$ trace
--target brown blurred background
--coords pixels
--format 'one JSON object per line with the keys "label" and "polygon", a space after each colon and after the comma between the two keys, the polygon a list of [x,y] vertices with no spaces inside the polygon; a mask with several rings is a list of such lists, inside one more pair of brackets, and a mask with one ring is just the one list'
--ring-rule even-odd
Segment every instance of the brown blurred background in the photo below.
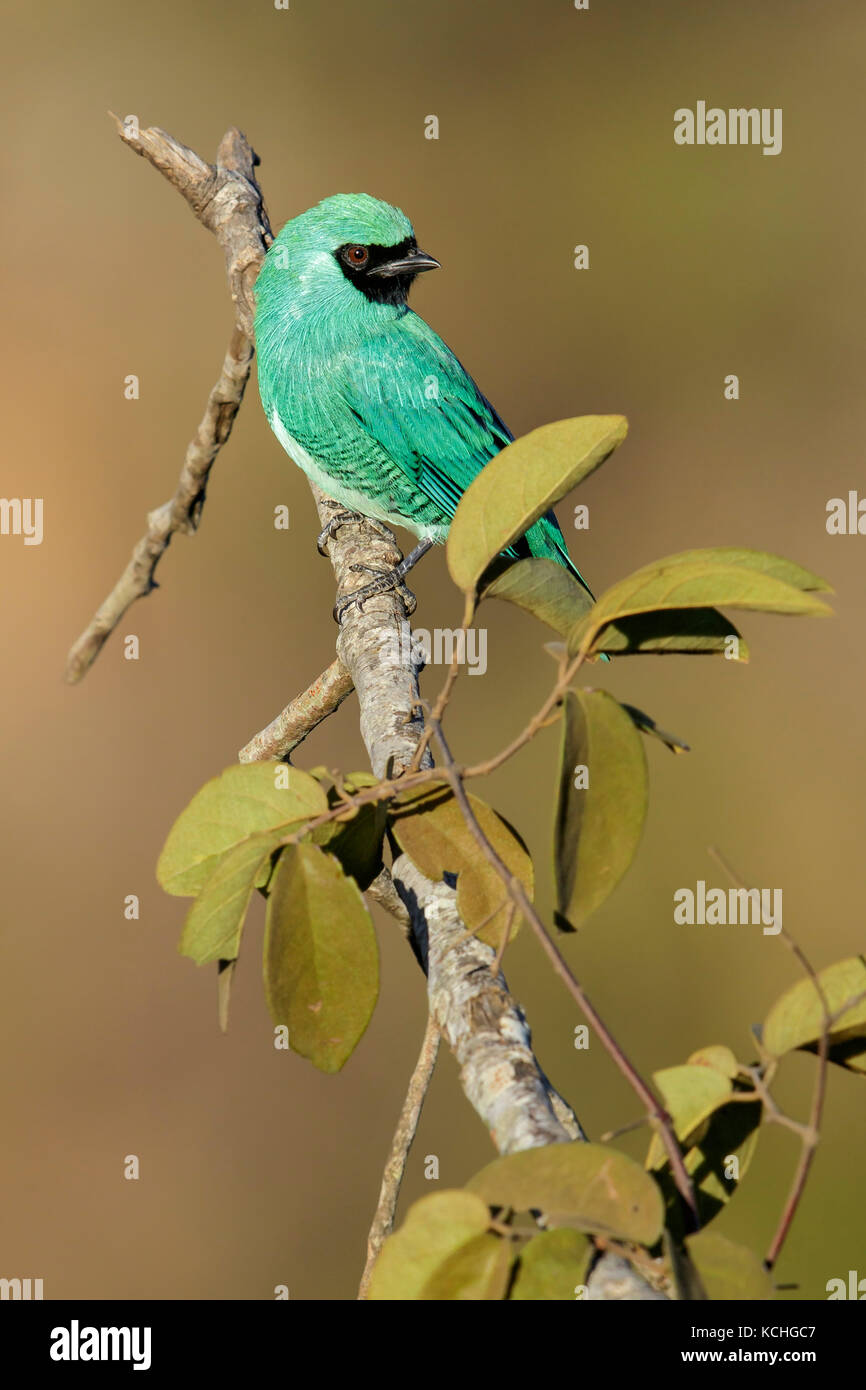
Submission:
{"label": "brown blurred background", "polygon": [[[598,4],[578,13],[567,0],[366,4],[171,2],[5,7],[3,224],[4,497],[45,497],[44,544],[0,537],[6,713],[2,723],[2,1100],[0,1276],[43,1277],[46,1297],[270,1298],[280,1282],[297,1298],[353,1297],[383,1161],[424,1025],[424,982],[391,922],[381,920],[382,997],[370,1029],[341,1076],[327,1077],[274,1048],[260,982],[258,905],[245,940],[228,1037],[217,1033],[214,977],[175,954],[185,904],[160,893],[153,867],[171,821],[195,791],[332,658],[332,570],[315,553],[316,518],[306,483],[266,428],[254,384],[213,477],[200,534],[174,542],[159,571],[160,591],[136,606],[79,689],[61,683],[65,652],[124,565],[147,511],[172,494],[184,448],[220,364],[231,320],[219,250],[173,190],[116,139],[106,108],[164,127],[209,159],[226,127],[237,123],[255,144],[274,228],[328,193],[365,190],[403,206],[443,270],[419,283],[413,302],[452,346],[517,433],[568,414],[624,411],[630,439],[582,491],[592,528],[568,540],[596,592],[646,561],[690,546],[742,543],[786,554],[830,578],[838,616],[824,621],[743,617],[753,662],[636,658],[593,676],[692,743],[688,758],[649,747],[653,796],[645,842],[627,880],[565,952],[597,1005],[646,1074],[715,1041],[751,1056],[749,1028],[799,972],[783,943],[749,928],[676,928],[671,915],[674,888],[722,880],[706,849],[716,843],[747,878],[784,891],[785,923],[818,966],[862,949],[865,538],[826,535],[826,500],[863,487],[863,9],[854,3]],[[821,1151],[777,1277],[820,1299],[828,1279],[866,1270],[862,1179],[866,1120],[862,1079],[833,1069]],[[577,1014],[526,936],[509,955],[506,974],[532,1020],[539,1058],[594,1136],[637,1117],[638,1105],[599,1047],[572,1049]],[[541,627],[505,606],[489,606],[489,675],[461,681],[450,724],[457,756],[492,753],[527,719],[553,677]],[[424,1155],[439,1155],[441,1186],[460,1185],[493,1151],[443,1056],[403,1191],[406,1201],[425,1192]],[[481,791],[520,826],[537,857],[545,913],[556,737],[551,731]],[[717,1229],[763,1252],[776,1223],[799,1148],[792,1133],[765,1130],[753,1170]],[[674,146],[673,110],[697,103],[784,108],[784,152]],[[300,766],[364,764],[352,700],[299,751]],[[453,627],[461,610],[440,550],[417,571],[418,623]],[[779,1099],[804,1119],[815,1062],[798,1055],[784,1067]],[[140,636],[141,660],[122,660],[122,634]],[[273,530],[273,506],[290,505],[292,530]],[[591,269],[572,269],[574,244],[589,244]],[[124,920],[123,898],[140,894],[141,921]],[[140,1156],[140,1181],[123,1180],[124,1155]],[[723,399],[723,377],[740,375],[741,400]],[[123,399],[126,374],[140,376],[141,400]],[[440,140],[424,139],[426,115],[439,116]]]}

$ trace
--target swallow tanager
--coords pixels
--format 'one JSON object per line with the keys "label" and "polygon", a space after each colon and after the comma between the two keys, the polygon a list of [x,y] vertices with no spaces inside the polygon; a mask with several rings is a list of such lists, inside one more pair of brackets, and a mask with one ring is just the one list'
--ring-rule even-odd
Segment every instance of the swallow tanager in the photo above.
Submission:
{"label": "swallow tanager", "polygon": [[[286,452],[324,492],[350,512],[410,530],[421,542],[394,572],[350,596],[353,602],[397,583],[432,544],[444,542],[460,497],[479,472],[514,436],[444,341],[407,305],[409,291],[417,273],[438,268],[439,262],[418,248],[412,225],[401,210],[366,194],[334,195],[286,223],[270,248],[255,285],[259,392],[267,419]],[[506,555],[546,557],[562,565],[588,589],[570,558],[553,511],[536,521]]]}

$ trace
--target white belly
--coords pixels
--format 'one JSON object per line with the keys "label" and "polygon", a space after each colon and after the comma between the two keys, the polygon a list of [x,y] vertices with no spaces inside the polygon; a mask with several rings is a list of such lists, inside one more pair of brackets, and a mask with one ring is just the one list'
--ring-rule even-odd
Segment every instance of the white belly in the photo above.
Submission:
{"label": "white belly", "polygon": [[391,525],[397,525],[409,530],[421,538],[429,538],[440,544],[445,540],[446,528],[438,527],[420,529],[417,523],[398,513],[389,512],[366,495],[336,482],[294,437],[289,434],[274,407],[270,422],[273,431],[284,449],[312,482],[328,496],[339,502],[348,509]]}

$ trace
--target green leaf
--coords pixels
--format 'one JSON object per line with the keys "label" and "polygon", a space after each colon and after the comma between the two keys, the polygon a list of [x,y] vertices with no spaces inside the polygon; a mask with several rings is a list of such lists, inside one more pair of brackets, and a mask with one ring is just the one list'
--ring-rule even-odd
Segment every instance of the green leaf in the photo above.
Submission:
{"label": "green leaf", "polygon": [[385,1241],[373,1271],[369,1292],[370,1301],[413,1301],[420,1298],[428,1281],[448,1257],[488,1230],[490,1218],[487,1206],[480,1198],[462,1190],[446,1190],[425,1196],[411,1206],[401,1227]]}
{"label": "green leaf", "polygon": [[724,654],[729,660],[747,662],[749,654],[747,645],[736,627],[715,608],[697,608],[665,609],[623,617],[605,627],[594,649],[599,652],[617,655],[644,654]]}
{"label": "green leaf", "polygon": [[461,498],[450,528],[447,543],[447,561],[452,579],[464,592],[473,592],[486,567],[559,500],[603,462],[627,434],[627,422],[621,415],[580,417],[547,424],[508,445],[483,468]]}
{"label": "green leaf", "polygon": [[325,1072],[337,1072],[350,1056],[370,1021],[378,993],[378,950],[373,926],[356,883],[345,875],[337,861],[314,845],[301,843],[284,849],[272,880],[267,906],[264,957],[265,994],[274,1023],[288,1026],[290,1047]]}
{"label": "green leaf", "polygon": [[734,1089],[733,1081],[722,1073],[707,1066],[692,1066],[688,1064],[684,1066],[668,1066],[660,1072],[653,1072],[653,1079],[659,1089],[679,1140],[685,1145],[696,1129],[720,1106],[724,1105]]}
{"label": "green leaf", "polygon": [[346,874],[355,879],[360,889],[364,892],[382,869],[382,845],[387,823],[387,808],[384,803],[365,803],[346,817],[317,827],[309,836],[312,842],[321,846],[338,859]]}
{"label": "green leaf", "polygon": [[622,708],[626,711],[638,730],[646,735],[655,737],[662,742],[675,754],[691,751],[689,745],[681,740],[676,736],[661,729],[651,717],[633,706],[623,703]]}
{"label": "green leaf", "polygon": [[618,1151],[603,1145],[574,1141],[523,1151],[496,1159],[472,1178],[466,1188],[484,1199],[489,1206],[510,1208],[520,1211],[543,1211],[549,1224],[574,1226],[585,1232],[604,1234],[650,1246],[660,1237],[663,1221],[663,1201],[658,1186],[636,1162]]}
{"label": "green leaf", "polygon": [[725,1301],[772,1300],[774,1296],[772,1283],[758,1256],[744,1246],[739,1245],[712,1231],[701,1231],[685,1240],[686,1248],[710,1300]]}
{"label": "green leaf", "polygon": [[220,858],[202,890],[188,912],[179,944],[179,951],[200,965],[221,960],[235,960],[238,955],[242,926],[262,865],[268,862],[282,832],[267,831],[242,841]]}
{"label": "green leaf", "polygon": [[344,790],[350,795],[377,785],[380,779],[370,772],[362,769],[362,770],[347,774],[343,780]]}
{"label": "green leaf", "polygon": [[[457,875],[457,909],[468,930],[477,932],[480,939],[495,947],[499,945],[507,920],[511,900],[500,876],[484,857],[450,789],[442,786],[407,793],[390,804],[390,825],[398,844],[420,871],[433,881],[442,881],[446,874]],[[526,848],[514,829],[488,805],[470,794],[469,802],[487,839],[509,870],[523,885],[529,897],[533,895],[533,867]],[[515,914],[511,935],[519,928],[520,916]]]}
{"label": "green leaf", "polygon": [[[658,1071],[653,1074],[678,1139],[688,1146],[695,1141],[695,1133],[716,1109],[728,1101],[733,1090],[733,1082],[716,1069],[686,1064]],[[655,1169],[666,1160],[665,1149],[658,1135],[653,1135],[646,1167]]]}
{"label": "green leaf", "polygon": [[[221,857],[243,841],[258,833],[284,826],[290,822],[311,819],[328,810],[328,802],[324,790],[314,778],[283,763],[262,762],[230,767],[200,790],[174,823],[159,859],[156,877],[166,892],[182,896],[194,896],[204,887]],[[278,788],[275,784],[277,776],[286,781],[286,786]]]}
{"label": "green leaf", "polygon": [[510,1297],[513,1301],[576,1300],[576,1289],[585,1284],[594,1249],[586,1236],[572,1229],[561,1228],[542,1232],[531,1239],[522,1252]]}
{"label": "green leaf", "polygon": [[[837,962],[817,973],[831,1018],[850,1002],[860,999],[832,1024],[829,1034],[829,1060],[856,1072],[866,1072],[866,962],[861,955]],[[762,1044],[772,1056],[779,1057],[792,1050],[801,1049],[816,1052],[823,1029],[824,1013],[819,993],[811,979],[807,978],[798,982],[779,999],[769,1013],[762,1030]]]}
{"label": "green leaf", "polygon": [[481,598],[495,597],[506,600],[536,617],[565,637],[574,626],[593,607],[593,601],[588,592],[569,571],[555,561],[543,558],[528,558],[509,563],[483,591]]}
{"label": "green leaf", "polygon": [[[802,585],[808,583],[815,587],[824,582],[788,562],[757,552],[721,548],[685,552],[662,559],[642,568],[603,593],[591,611],[571,632],[568,643],[571,654],[594,650],[596,638],[607,624],[637,614],[666,609],[705,608],[709,606],[734,607],[779,613],[817,616],[831,613],[827,605],[812,596]],[[793,570],[801,579],[800,586],[778,576],[781,571],[789,575]],[[734,557],[749,557],[747,568],[745,558],[735,563]]]}
{"label": "green leaf", "polygon": [[[733,1082],[728,1072],[736,1067],[736,1060],[726,1047],[711,1047],[692,1055],[700,1060],[656,1074],[656,1079],[675,1122],[677,1134],[685,1140],[684,1165],[693,1182],[701,1225],[706,1226],[729,1201],[747,1171],[756,1150],[762,1117],[762,1105],[757,1101],[744,1102],[725,1098],[749,1091],[752,1087],[740,1082]],[[664,1149],[658,1137],[653,1135],[646,1165],[654,1171],[663,1192],[668,1215],[667,1226],[681,1239],[685,1234],[682,1206]],[[701,1076],[717,1079],[715,1092],[707,1083],[696,1080]],[[696,1074],[691,1082],[676,1075],[682,1071]]]}
{"label": "green leaf", "polygon": [[[721,1107],[711,1116],[706,1131],[685,1156],[685,1166],[694,1184],[701,1224],[706,1226],[731,1199],[748,1170],[755,1154],[761,1130],[763,1107],[759,1101],[745,1103],[733,1102]],[[732,1164],[731,1159],[736,1159],[736,1177]],[[675,1196],[671,1189],[670,1195],[672,1204]],[[677,1209],[682,1212],[681,1204],[677,1201]]]}
{"label": "green leaf", "polygon": [[744,547],[712,547],[705,549],[692,550],[678,553],[668,558],[668,562],[689,565],[695,557],[711,558],[717,562],[767,575],[804,591],[834,592],[828,582],[796,563],[771,553]]}
{"label": "green leaf", "polygon": [[738,1076],[739,1070],[739,1064],[735,1055],[731,1049],[724,1045],[709,1045],[693,1052],[686,1061],[689,1065],[710,1067],[732,1080]]}
{"label": "green leaf", "polygon": [[503,1300],[507,1288],[513,1257],[509,1242],[490,1232],[478,1234],[447,1256],[428,1279],[419,1295],[419,1300],[454,1301],[480,1301]]}
{"label": "green leaf", "polygon": [[[563,732],[558,795],[554,827],[554,857],[558,915],[574,926],[578,926],[608,897],[631,864],[640,841],[648,805],[648,781],[645,751],[630,714],[610,695],[603,691],[582,690],[565,694],[563,713]],[[575,787],[575,769],[588,767],[589,787]]]}

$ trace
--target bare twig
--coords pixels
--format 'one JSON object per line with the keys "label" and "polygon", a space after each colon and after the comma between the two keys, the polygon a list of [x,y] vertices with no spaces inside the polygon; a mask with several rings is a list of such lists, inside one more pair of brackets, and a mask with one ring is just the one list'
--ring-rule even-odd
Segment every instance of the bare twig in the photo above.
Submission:
{"label": "bare twig", "polygon": [[354,688],[352,678],[338,657],[307,690],[297,697],[264,729],[253,738],[237,755],[241,764],[287,757],[317,725],[334,712]]}
{"label": "bare twig", "polygon": [[802,1196],[820,1138],[820,1128],[826,1091],[829,1040],[827,1029],[823,1028],[819,1039],[818,1066],[807,1131],[801,1135],[801,1148],[800,1157],[784,1208],[764,1261],[765,1266],[769,1271],[774,1267],[789,1232]]}
{"label": "bare twig", "polygon": [[124,572],[87,627],[70,650],[65,675],[67,682],[76,683],[81,680],[95,660],[108,637],[135,600],[148,594],[157,586],[153,575],[174,534],[190,534],[197,529],[203,505],[209,472],[218,451],[227,438],[243,396],[253,357],[252,344],[237,327],[233,332],[219,378],[209,396],[204,414],[188,447],[174,498],[148,514],[146,533],[135,546]]}
{"label": "bare twig", "polygon": [[396,1207],[410,1149],[414,1140],[423,1104],[427,1094],[438,1054],[440,1035],[439,1027],[432,1016],[428,1016],[422,1047],[410,1081],[384,1171],[377,1208],[368,1238],[367,1260],[360,1284],[358,1298],[367,1299],[374,1266],[385,1240],[393,1229]]}
{"label": "bare twig", "polygon": [[[797,959],[816,990],[822,1011],[822,1027],[818,1042],[818,1063],[808,1122],[800,1134],[801,1144],[800,1156],[784,1207],[764,1261],[767,1270],[773,1269],[789,1232],[802,1197],[820,1138],[820,1128],[825,1100],[829,1059],[829,1036],[833,1022],[826,996],[817,973],[798,944],[780,922],[778,934]],[[745,889],[747,885],[715,847],[709,847],[709,853],[738,887]],[[774,1119],[779,1119],[778,1107]]]}
{"label": "bare twig", "polygon": [[758,1067],[741,1067],[741,1073],[752,1081],[753,1091],[739,1091],[730,1095],[727,1103],[762,1103],[764,1107],[764,1118],[767,1122],[776,1123],[791,1130],[804,1140],[811,1142],[815,1133],[790,1117],[780,1109]]}
{"label": "bare twig", "polygon": [[190,534],[197,529],[204,501],[208,476],[216,455],[229,436],[248,381],[253,355],[253,285],[272,234],[253,170],[259,159],[241,132],[231,129],[221,141],[215,166],[210,165],[157,127],[132,133],[115,117],[119,134],[126,144],[151,162],[189,202],[201,223],[216,235],[225,253],[229,284],[237,319],[218,379],[209,396],[205,411],[188,447],[174,497],[148,515],[146,533],[137,544],[122,575],[70,651],[65,672],[67,682],[76,683],[87,673],[109,636],[134,601],[155,589],[154,573],[174,534]]}
{"label": "bare twig", "polygon": [[255,307],[253,291],[263,257],[273,238],[261,191],[254,173],[260,159],[238,128],[229,128],[219,145],[215,165],[209,165],[194,152],[157,126],[138,131],[113,115],[120,138],[134,151],[148,160],[189,203],[197,219],[216,236],[224,252],[228,282],[239,327],[252,342]]}
{"label": "bare twig", "polygon": [[378,876],[367,888],[366,895],[374,901],[392,916],[403,930],[404,935],[408,940],[411,936],[411,920],[408,910],[396,890],[390,869],[384,866]]}

